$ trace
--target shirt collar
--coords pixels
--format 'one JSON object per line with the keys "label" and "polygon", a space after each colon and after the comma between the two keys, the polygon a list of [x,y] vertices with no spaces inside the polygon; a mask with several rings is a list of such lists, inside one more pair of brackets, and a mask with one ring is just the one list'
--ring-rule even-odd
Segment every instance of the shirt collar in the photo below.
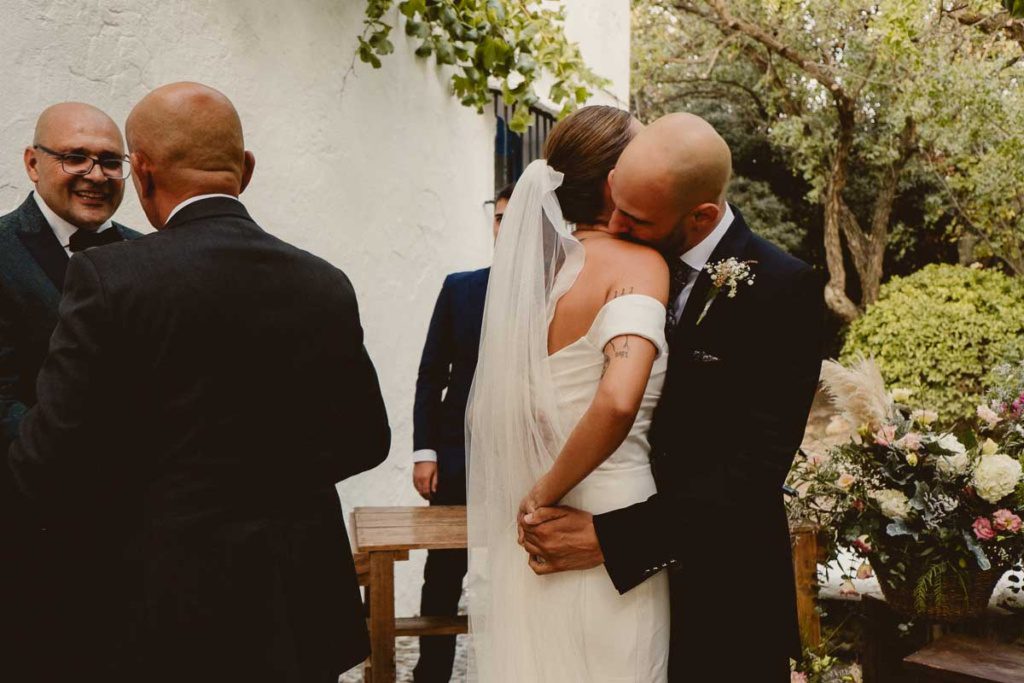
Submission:
{"label": "shirt collar", "polygon": [[726,203],[725,210],[717,226],[699,243],[681,255],[681,260],[695,271],[699,272],[703,269],[721,240],[733,222],[735,217],[730,205]]}
{"label": "shirt collar", "polygon": [[[78,227],[56,214],[38,194],[39,193],[33,191],[32,194],[38,207],[63,248],[67,249],[70,242],[71,235],[78,231]],[[103,232],[113,226],[112,220],[109,219],[96,229],[96,232]]]}
{"label": "shirt collar", "polygon": [[169,214],[164,224],[166,226],[174,215],[187,206],[198,201],[210,198],[226,198],[241,202],[238,197],[226,194],[218,193],[213,193],[211,194],[204,194],[191,197],[178,204]]}

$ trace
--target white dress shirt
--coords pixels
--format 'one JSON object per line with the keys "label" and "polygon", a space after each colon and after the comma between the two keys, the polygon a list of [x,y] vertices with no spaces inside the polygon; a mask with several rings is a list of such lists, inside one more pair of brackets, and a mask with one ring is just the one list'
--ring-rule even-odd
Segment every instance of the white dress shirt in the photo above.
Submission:
{"label": "white dress shirt", "polygon": [[435,450],[431,449],[421,449],[413,452],[412,457],[414,463],[425,462],[437,462],[437,454]]}
{"label": "white dress shirt", "polygon": [[699,243],[681,255],[680,259],[692,269],[686,284],[674,303],[675,319],[679,320],[699,274],[707,264],[717,246],[733,222],[735,216],[730,206],[726,204],[725,210],[717,226]]}
{"label": "white dress shirt", "polygon": [[[70,249],[70,244],[71,236],[80,229],[55,213],[37,193],[33,191],[32,195],[36,203],[58,241],[69,257],[73,254]],[[97,234],[113,227],[112,220],[109,219],[96,229]]]}
{"label": "white dress shirt", "polygon": [[183,201],[173,208],[166,220],[164,226],[168,223],[175,214],[185,207],[191,204],[205,199],[218,197],[232,199],[241,203],[238,197],[226,194],[216,193],[193,196]]}

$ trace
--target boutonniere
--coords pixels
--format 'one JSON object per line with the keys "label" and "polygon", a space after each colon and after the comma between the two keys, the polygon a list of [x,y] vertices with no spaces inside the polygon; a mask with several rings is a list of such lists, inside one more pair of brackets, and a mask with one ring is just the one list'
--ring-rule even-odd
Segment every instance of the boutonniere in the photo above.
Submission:
{"label": "boutonniere", "polygon": [[714,263],[707,264],[704,269],[711,277],[712,285],[705,299],[704,305],[696,324],[699,325],[708,312],[713,302],[720,292],[727,289],[727,298],[735,298],[740,284],[753,285],[756,278],[750,267],[757,261],[739,261],[734,256]]}

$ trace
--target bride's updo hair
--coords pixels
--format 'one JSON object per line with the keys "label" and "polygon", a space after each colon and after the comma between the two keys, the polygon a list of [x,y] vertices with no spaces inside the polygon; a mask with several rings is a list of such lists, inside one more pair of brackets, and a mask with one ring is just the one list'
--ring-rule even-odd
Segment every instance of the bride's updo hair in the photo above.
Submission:
{"label": "bride's updo hair", "polygon": [[563,182],[556,192],[565,220],[570,223],[593,224],[598,222],[605,208],[604,185],[609,173],[614,167],[620,155],[633,137],[631,113],[611,106],[596,105],[583,107],[556,124],[550,133],[544,146],[543,155],[551,167],[564,174]]}

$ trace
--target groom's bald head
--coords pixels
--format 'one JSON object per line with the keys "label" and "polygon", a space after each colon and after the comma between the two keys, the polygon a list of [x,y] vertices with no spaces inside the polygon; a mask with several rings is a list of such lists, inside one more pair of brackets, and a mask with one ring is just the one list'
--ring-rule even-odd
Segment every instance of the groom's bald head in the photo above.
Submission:
{"label": "groom's bald head", "polygon": [[622,154],[611,176],[612,197],[618,209],[612,219],[612,228],[654,245],[672,255],[682,253],[702,240],[716,227],[725,207],[725,195],[731,176],[732,159],[728,145],[708,122],[693,114],[677,113],[661,117],[637,135]]}
{"label": "groom's bald head", "polygon": [[254,166],[254,158],[245,148],[240,118],[231,101],[219,91],[199,83],[181,82],[160,87],[145,96],[132,110],[126,124],[126,136],[136,172],[133,176],[146,214],[156,227],[162,227],[168,213],[180,201],[201,194],[228,194],[236,197],[247,185]]}

